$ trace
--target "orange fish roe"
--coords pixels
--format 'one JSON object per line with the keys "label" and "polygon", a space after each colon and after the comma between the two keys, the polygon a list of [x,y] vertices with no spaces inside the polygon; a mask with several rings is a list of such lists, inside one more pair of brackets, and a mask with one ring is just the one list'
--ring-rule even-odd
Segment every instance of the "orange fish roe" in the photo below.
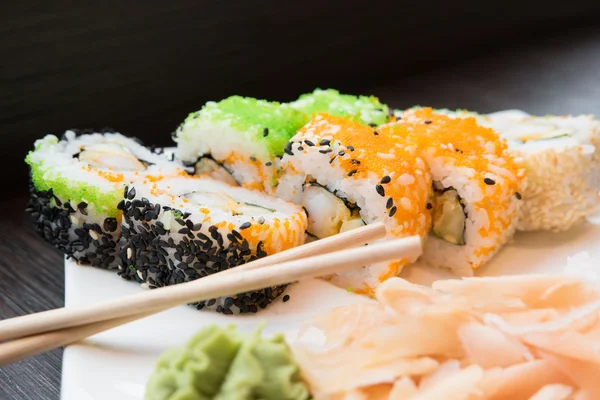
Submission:
{"label": "orange fish roe", "polygon": [[[464,192],[458,194],[465,200],[472,202],[465,209],[468,216],[481,222],[475,233],[482,241],[479,246],[471,247],[467,242],[467,247],[471,254],[467,257],[470,268],[477,268],[494,254],[514,231],[518,209],[518,193],[522,190],[524,171],[509,153],[507,143],[492,129],[478,125],[475,118],[454,118],[433,112],[431,108],[411,109],[403,113],[397,121],[379,127],[380,134],[395,139],[407,148],[416,148],[432,169],[433,178],[446,188],[450,186],[444,174],[449,168],[459,172],[464,181],[468,183],[468,199],[464,198]],[[475,239],[472,234],[471,245]]]}
{"label": "orange fish roe", "polygon": [[[367,223],[384,222],[390,236],[399,237],[411,235],[427,236],[431,226],[431,213],[427,208],[432,184],[426,163],[420,156],[416,148],[400,146],[397,138],[382,134],[377,130],[341,117],[319,114],[300,130],[291,140],[281,161],[282,172],[277,192],[280,197],[304,205],[304,185],[309,184],[325,187],[331,193],[341,192],[344,200],[357,206],[354,211],[346,204],[351,211],[360,213],[358,217]],[[370,295],[378,284],[392,276],[396,276],[409,260],[399,260],[393,263],[368,266],[361,271],[353,271],[332,278],[333,282],[341,286],[352,286],[353,291]]]}

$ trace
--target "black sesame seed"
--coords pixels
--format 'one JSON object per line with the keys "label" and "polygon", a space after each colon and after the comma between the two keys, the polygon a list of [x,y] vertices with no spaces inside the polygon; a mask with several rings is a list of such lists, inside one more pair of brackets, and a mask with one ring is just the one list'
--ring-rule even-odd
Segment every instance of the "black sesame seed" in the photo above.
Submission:
{"label": "black sesame seed", "polygon": [[187,228],[182,228],[177,232],[180,234],[187,234],[189,231],[189,229]]}
{"label": "black sesame seed", "polygon": [[391,182],[391,180],[390,176],[384,176],[380,181],[381,184],[386,184]]}
{"label": "black sesame seed", "polygon": [[251,223],[250,222],[246,222],[244,223],[238,227],[240,228],[238,229],[242,230],[247,229],[251,227]]}
{"label": "black sesame seed", "polygon": [[339,157],[340,156],[344,156],[345,154],[345,152],[346,151],[342,150],[338,152]]}
{"label": "black sesame seed", "polygon": [[397,208],[398,207],[394,206],[390,209],[389,213],[389,217],[393,217],[395,214],[397,210]]}
{"label": "black sesame seed", "polygon": [[377,124],[373,123],[372,123],[367,124],[371,127],[375,128],[376,126],[377,128]]}
{"label": "black sesame seed", "polygon": [[257,160],[255,156],[251,156],[250,159],[252,162],[256,162],[256,160]]}
{"label": "black sesame seed", "polygon": [[187,219],[191,214],[190,212],[186,212],[184,213],[183,213],[182,217],[183,219]]}
{"label": "black sesame seed", "polygon": [[488,185],[495,185],[496,182],[492,179],[488,178],[484,178],[484,183]]}
{"label": "black sesame seed", "polygon": [[266,126],[263,130],[263,137],[267,137],[269,133],[269,130]]}
{"label": "black sesame seed", "polygon": [[350,177],[357,173],[359,171],[355,169],[353,170],[352,170],[348,173],[348,177]]}
{"label": "black sesame seed", "polygon": [[184,220],[180,218],[176,218],[175,221],[182,226],[185,226],[186,224]]}
{"label": "black sesame seed", "polygon": [[232,232],[231,232],[234,236],[240,240],[243,240],[244,239],[242,235],[237,231],[236,230],[232,230]]}
{"label": "black sesame seed", "polygon": [[522,198],[521,194],[518,192],[516,192],[515,195],[518,200],[521,200]]}
{"label": "black sesame seed", "polygon": [[116,218],[106,218],[104,221],[103,226],[105,231],[112,232],[116,231],[116,230],[118,226]]}
{"label": "black sesame seed", "polygon": [[464,153],[463,152],[461,149],[457,148],[455,148],[455,151],[460,153]]}
{"label": "black sesame seed", "polygon": [[323,139],[318,143],[321,145],[325,146],[330,144],[330,140],[328,139]]}
{"label": "black sesame seed", "polygon": [[361,163],[360,161],[356,159],[352,159],[351,162],[352,164],[356,165],[360,165]]}
{"label": "black sesame seed", "polygon": [[347,145],[347,149],[351,151],[352,153],[355,149],[354,146],[350,146],[352,145],[348,146]]}
{"label": "black sesame seed", "polygon": [[285,147],[284,152],[287,154],[291,156],[293,156],[294,155],[291,149],[286,148]]}
{"label": "black sesame seed", "polygon": [[326,154],[332,152],[332,149],[330,148],[326,148],[328,149],[322,149],[318,151],[322,154]]}
{"label": "black sesame seed", "polygon": [[289,301],[290,297],[290,296],[286,294],[287,295],[284,295],[282,299],[284,301],[282,302],[286,302]]}
{"label": "black sesame seed", "polygon": [[309,147],[315,146],[313,142],[309,140],[304,140],[304,143],[309,146],[311,146]]}
{"label": "black sesame seed", "polygon": [[426,205],[427,210],[431,210],[433,207],[432,203],[429,203],[429,201]]}
{"label": "black sesame seed", "polygon": [[380,134],[376,131],[374,131],[374,135],[378,135]]}
{"label": "black sesame seed", "polygon": [[200,239],[206,241],[208,240],[209,242],[210,238],[208,236],[200,232],[195,235]]}
{"label": "black sesame seed", "polygon": [[226,297],[224,301],[223,306],[225,309],[229,309],[234,303],[234,299],[230,297]]}
{"label": "black sesame seed", "polygon": [[423,122],[426,124],[430,124],[433,122],[431,120],[427,120]]}
{"label": "black sesame seed", "polygon": [[122,200],[118,203],[117,208],[119,210],[124,210],[125,206],[125,202],[126,201]]}
{"label": "black sesame seed", "polygon": [[264,164],[267,166],[268,167],[272,166],[272,162],[268,162]]}
{"label": "black sesame seed", "polygon": [[131,188],[131,189],[127,194],[127,199],[132,200],[135,198],[136,192],[135,188]]}
{"label": "black sesame seed", "polygon": [[385,196],[385,191],[382,185],[381,184],[377,184],[376,186],[376,190],[379,195],[383,197]]}
{"label": "black sesame seed", "polygon": [[393,205],[393,198],[391,197],[389,198],[388,199],[386,203],[386,209],[390,209]]}

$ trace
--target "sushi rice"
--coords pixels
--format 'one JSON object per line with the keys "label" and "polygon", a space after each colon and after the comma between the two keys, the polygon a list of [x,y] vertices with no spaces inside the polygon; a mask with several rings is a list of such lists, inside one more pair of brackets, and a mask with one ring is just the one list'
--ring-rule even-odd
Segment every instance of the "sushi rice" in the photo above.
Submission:
{"label": "sushi rice", "polygon": [[[520,110],[506,110],[485,115],[465,110],[455,110],[442,109],[435,111],[459,118],[475,117],[479,124],[495,129],[508,143],[509,152],[518,159],[522,159],[526,173],[525,185],[522,193],[523,203],[520,208],[517,229],[521,231],[534,231],[541,230],[558,232],[567,230],[582,222],[585,218],[598,212],[600,201],[600,123],[592,115],[566,116],[534,116]],[[395,110],[395,115],[400,115],[401,111]]]}
{"label": "sushi rice", "polygon": [[233,96],[219,102],[208,102],[200,111],[191,113],[177,129],[173,136],[177,144],[177,158],[195,168],[195,172],[208,174],[218,179],[252,189],[263,190],[270,194],[276,185],[278,172],[275,164],[278,157],[282,156],[284,148],[288,141],[307,120],[306,116],[288,105],[237,96]]}
{"label": "sushi rice", "polygon": [[[367,224],[380,221],[384,223],[390,236],[399,237],[417,234],[425,238],[430,228],[430,213],[426,207],[431,191],[431,180],[425,164],[414,149],[407,149],[403,146],[398,147],[392,139],[378,134],[373,128],[346,119],[325,114],[319,114],[292,138],[281,161],[282,174],[277,189],[277,196],[302,205],[308,212],[308,232],[319,239]],[[399,273],[403,265],[415,260],[398,260],[397,262],[372,265],[331,277],[333,283],[356,292],[372,294],[379,283]]]}
{"label": "sushi rice", "polygon": [[[208,177],[169,178],[158,182],[139,182],[129,185],[118,207],[123,213],[122,239],[119,253],[120,257],[119,273],[123,278],[139,282],[145,286],[153,288],[176,284],[201,278],[305,243],[306,216],[301,207],[259,192],[233,186]],[[286,286],[279,286],[225,298],[214,299],[196,304],[198,309],[209,309],[228,314],[254,312],[265,307],[282,294]]]}
{"label": "sushi rice", "polygon": [[518,223],[518,213],[523,186],[524,170],[509,153],[506,143],[491,129],[478,125],[475,118],[452,118],[436,112],[429,108],[408,110],[399,117],[398,121],[379,127],[380,134],[393,137],[408,147],[416,148],[427,164],[434,184],[434,194],[429,205],[433,213],[432,232],[424,250],[423,259],[433,266],[450,268],[455,273],[461,276],[471,276],[474,270],[485,264],[512,236]]}
{"label": "sushi rice", "polygon": [[36,230],[50,243],[78,262],[104,268],[116,268],[116,243],[120,234],[121,215],[117,205],[122,195],[124,185],[131,181],[156,181],[168,176],[188,175],[182,165],[171,161],[162,153],[146,148],[138,141],[109,130],[101,132],[68,130],[61,139],[50,134],[35,142],[35,149],[28,154],[26,161],[31,169],[30,199],[27,210],[33,218]]}
{"label": "sushi rice", "polygon": [[597,212],[600,201],[600,123],[590,115],[570,116],[533,116],[518,110],[509,110],[490,114],[482,118],[482,124],[494,128],[507,140],[512,154],[523,159],[527,177],[523,197],[524,203],[521,209],[518,229],[525,231],[538,230],[561,231],[567,230],[581,222],[588,216]]}

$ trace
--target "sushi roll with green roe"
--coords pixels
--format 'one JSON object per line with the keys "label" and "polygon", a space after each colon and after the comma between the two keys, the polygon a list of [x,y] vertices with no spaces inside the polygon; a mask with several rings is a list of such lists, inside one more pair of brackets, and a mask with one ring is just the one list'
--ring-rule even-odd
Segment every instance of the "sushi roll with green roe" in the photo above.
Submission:
{"label": "sushi roll with green roe", "polygon": [[358,96],[343,94],[334,89],[317,89],[310,93],[301,95],[297,100],[288,104],[292,107],[310,117],[314,117],[317,113],[326,113],[334,116],[343,117],[358,123],[375,127],[388,122],[390,117],[390,110],[388,106],[381,103],[377,97],[371,96]]}
{"label": "sushi roll with green roe", "polygon": [[51,134],[35,142],[35,149],[25,158],[31,169],[30,198],[27,209],[32,218],[37,232],[49,243],[80,263],[106,268],[116,268],[116,242],[120,234],[121,214],[117,206],[123,195],[124,184],[131,181],[156,181],[168,176],[188,175],[182,165],[168,160],[165,154],[145,147],[135,140],[109,130],[97,133],[90,131],[77,131],[69,130],[60,139]]}
{"label": "sushi roll with green roe", "polygon": [[200,111],[190,114],[174,133],[174,139],[177,143],[177,157],[189,166],[193,167],[198,174],[206,174],[229,183],[238,184],[246,188],[262,190],[272,192],[277,183],[277,159],[283,155],[287,142],[307,121],[307,116],[288,105],[245,97],[233,96],[219,102],[207,102]]}

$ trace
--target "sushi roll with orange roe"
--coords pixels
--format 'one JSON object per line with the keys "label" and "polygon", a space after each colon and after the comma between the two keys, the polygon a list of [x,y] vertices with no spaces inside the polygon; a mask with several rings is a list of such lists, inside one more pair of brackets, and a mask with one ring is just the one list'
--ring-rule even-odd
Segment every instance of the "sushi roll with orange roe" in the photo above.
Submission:
{"label": "sushi roll with orange roe", "polygon": [[[432,192],[432,183],[426,164],[415,147],[397,146],[394,137],[381,135],[373,128],[350,120],[325,114],[319,114],[300,130],[288,144],[280,164],[282,173],[277,190],[278,196],[303,206],[308,214],[308,233],[319,239],[374,222],[384,222],[390,236],[399,237],[413,235],[427,236],[431,225],[431,219],[427,204]],[[332,277],[332,281],[337,285],[370,294],[379,283],[399,273],[403,265],[414,260],[399,260],[396,262],[366,266],[360,269]]]}
{"label": "sushi roll with orange roe", "polygon": [[428,165],[433,181],[433,196],[427,206],[433,213],[432,230],[422,258],[434,266],[451,268],[458,275],[467,276],[491,259],[513,234],[517,226],[524,175],[524,171],[510,154],[506,143],[494,130],[478,125],[475,118],[453,118],[435,112],[429,108],[409,110],[401,114],[396,122],[383,125],[379,130],[380,135],[396,139],[399,146],[404,146],[406,152],[415,149]]}
{"label": "sushi roll with orange roe", "polygon": [[[305,240],[306,216],[301,207],[267,195],[263,193],[229,185],[208,177],[182,177],[162,180],[154,183],[133,182],[128,186],[118,207],[123,211],[122,235],[119,254],[120,258],[119,275],[128,280],[134,280],[150,288],[166,286],[198,279],[303,244]],[[200,302],[195,305],[198,309],[214,310],[225,314],[244,313],[253,313],[265,308],[285,291],[285,285]]]}

